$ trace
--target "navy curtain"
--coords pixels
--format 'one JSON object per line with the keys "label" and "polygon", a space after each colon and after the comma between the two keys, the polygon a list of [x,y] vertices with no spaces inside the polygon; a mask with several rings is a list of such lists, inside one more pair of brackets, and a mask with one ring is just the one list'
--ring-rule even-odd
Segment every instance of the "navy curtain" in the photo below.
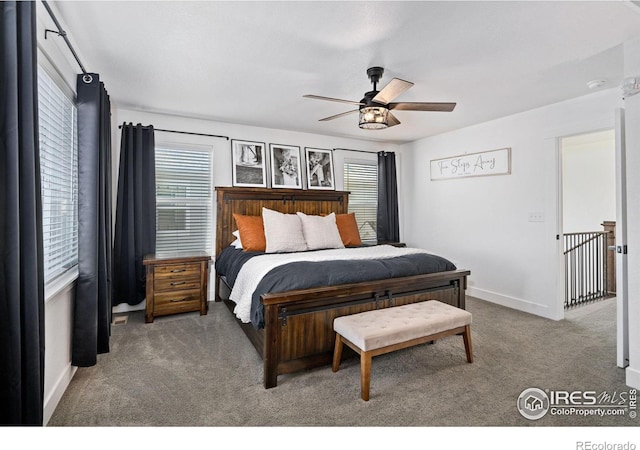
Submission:
{"label": "navy curtain", "polygon": [[112,293],[112,228],[111,175],[111,112],[109,96],[98,74],[78,75],[77,82],[78,131],[78,176],[79,196],[78,200],[79,240],[78,257],[79,277],[75,296],[72,349],[72,362],[74,366],[85,367],[95,365],[97,361],[97,354],[109,352]]}
{"label": "navy curtain", "polygon": [[134,306],[145,299],[145,270],[142,262],[145,255],[155,252],[156,228],[155,155],[154,128],[150,126],[123,124],[122,129],[117,198],[114,249],[114,304],[127,303]]}
{"label": "navy curtain", "polygon": [[42,212],[37,95],[36,11],[36,2],[0,1],[0,425],[43,425],[44,370],[44,280],[42,233]]}
{"label": "navy curtain", "polygon": [[399,222],[396,169],[395,153],[391,152],[378,152],[378,198],[377,221],[377,239],[379,243],[390,242],[399,242],[400,238],[399,231]]}

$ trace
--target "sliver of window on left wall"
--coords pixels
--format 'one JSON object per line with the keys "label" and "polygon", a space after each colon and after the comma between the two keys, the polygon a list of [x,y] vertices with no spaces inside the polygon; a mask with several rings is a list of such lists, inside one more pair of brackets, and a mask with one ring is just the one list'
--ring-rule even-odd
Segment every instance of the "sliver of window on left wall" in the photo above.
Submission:
{"label": "sliver of window on left wall", "polygon": [[39,65],[38,72],[38,99],[39,145],[41,172],[41,188],[43,209],[42,213],[45,289],[49,298],[57,289],[55,285],[68,285],[68,278],[77,276],[78,252],[78,175],[77,164],[78,152],[77,129],[77,109],[71,92],[61,87],[61,83],[56,81],[49,71]]}
{"label": "sliver of window on left wall", "polygon": [[178,252],[204,251],[210,254],[213,248],[212,238],[213,190],[212,173],[213,161],[211,148],[183,148],[179,146],[160,145],[155,148],[156,182],[156,255]]}

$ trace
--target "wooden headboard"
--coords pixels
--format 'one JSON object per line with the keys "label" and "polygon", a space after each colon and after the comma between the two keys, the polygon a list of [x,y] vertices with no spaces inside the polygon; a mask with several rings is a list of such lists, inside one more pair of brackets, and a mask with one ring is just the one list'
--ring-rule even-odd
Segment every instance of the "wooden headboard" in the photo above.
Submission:
{"label": "wooden headboard", "polygon": [[216,187],[217,204],[216,245],[216,256],[236,238],[232,234],[237,228],[234,218],[232,213],[257,216],[261,215],[263,207],[280,212],[292,214],[299,212],[311,215],[328,214],[332,212],[342,214],[348,212],[348,191],[334,191],[262,188],[228,187]]}

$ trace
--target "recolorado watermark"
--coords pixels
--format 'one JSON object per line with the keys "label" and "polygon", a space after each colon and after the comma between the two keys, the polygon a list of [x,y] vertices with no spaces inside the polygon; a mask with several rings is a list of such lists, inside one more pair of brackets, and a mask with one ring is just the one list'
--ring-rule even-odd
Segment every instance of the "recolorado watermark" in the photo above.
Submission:
{"label": "recolorado watermark", "polygon": [[[631,389],[624,391],[614,391],[576,390],[572,391],[562,390],[554,390],[534,388],[529,388],[522,391],[517,400],[517,408],[522,416],[530,420],[537,420],[547,415],[564,416],[596,416],[600,417],[611,416],[625,416],[633,419],[637,417],[637,389]],[[580,450],[636,450],[630,448],[606,447],[581,447]]]}
{"label": "recolorado watermark", "polygon": [[576,441],[576,450],[636,450],[636,444],[628,441],[623,443],[602,442],[582,441]]}

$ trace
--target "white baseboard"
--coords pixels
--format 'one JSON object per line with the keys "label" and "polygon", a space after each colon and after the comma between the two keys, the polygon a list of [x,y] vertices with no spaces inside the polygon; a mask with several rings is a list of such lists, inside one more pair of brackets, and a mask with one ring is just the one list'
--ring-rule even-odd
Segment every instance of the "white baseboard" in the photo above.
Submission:
{"label": "white baseboard", "polygon": [[508,296],[494,292],[470,286],[467,286],[466,295],[514,309],[550,319],[554,320],[558,320],[562,318],[554,317],[554,311],[547,305],[533,302]]}
{"label": "white baseboard", "polygon": [[640,370],[633,368],[629,366],[625,370],[626,380],[626,384],[633,388],[640,389]]}
{"label": "white baseboard", "polygon": [[145,310],[146,301],[143,300],[143,301],[136,305],[130,305],[126,303],[122,303],[113,307],[112,308],[112,313],[116,314],[121,313],[123,313],[135,311]]}
{"label": "white baseboard", "polygon": [[78,368],[70,364],[67,368],[60,376],[51,390],[48,396],[44,401],[43,414],[43,425],[46,426],[54,412],[65,391],[69,385]]}

